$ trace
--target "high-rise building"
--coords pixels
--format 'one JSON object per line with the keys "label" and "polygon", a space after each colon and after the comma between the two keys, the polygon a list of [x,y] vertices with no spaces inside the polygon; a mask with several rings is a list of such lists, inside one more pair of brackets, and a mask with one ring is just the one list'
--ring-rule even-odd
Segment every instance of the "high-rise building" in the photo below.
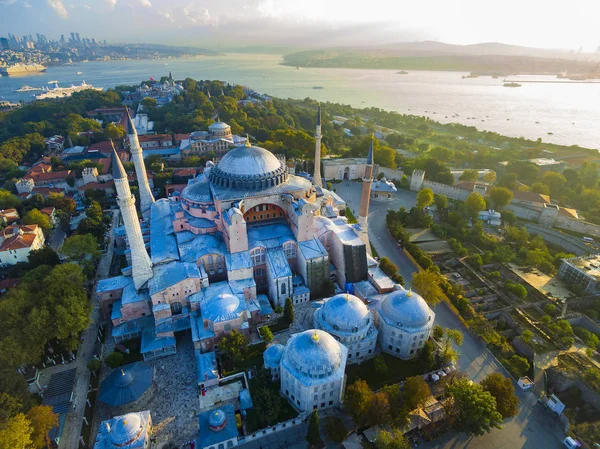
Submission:
{"label": "high-rise building", "polygon": [[62,44],[66,43],[65,42],[64,34],[61,34],[60,43]]}
{"label": "high-rise building", "polygon": [[8,50],[10,49],[9,40],[6,38],[2,37],[1,39],[0,37],[0,49],[3,50]]}
{"label": "high-rise building", "polygon": [[70,42],[74,42],[76,41],[75,37],[75,33],[73,32],[70,33],[71,39],[70,37]]}
{"label": "high-rise building", "polygon": [[75,33],[75,37],[77,42],[81,42],[79,33]]}

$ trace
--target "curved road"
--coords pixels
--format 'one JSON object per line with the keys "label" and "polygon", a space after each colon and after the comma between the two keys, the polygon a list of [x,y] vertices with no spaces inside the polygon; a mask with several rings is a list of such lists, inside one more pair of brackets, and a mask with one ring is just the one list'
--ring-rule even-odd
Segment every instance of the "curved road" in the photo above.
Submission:
{"label": "curved road", "polygon": [[[561,448],[564,437],[561,423],[537,403],[537,398],[533,393],[516,390],[517,395],[521,401],[518,415],[506,421],[501,430],[494,430],[480,437],[468,437],[463,434],[448,434],[441,438],[420,447],[426,449],[536,449],[541,448],[548,449]],[[416,268],[404,253],[400,251],[396,243],[386,230],[385,217],[388,209],[398,209],[403,206],[408,210],[416,204],[416,193],[400,189],[394,202],[384,202],[371,200],[369,218],[369,237],[379,256],[389,258],[398,268],[408,286]],[[460,348],[459,369],[477,383],[493,372],[500,372],[508,377],[507,372],[477,337],[471,334],[445,304],[442,303],[436,307],[436,325],[461,330],[464,335],[464,342]],[[333,184],[337,194],[341,196],[357,216],[360,202],[362,184],[358,182],[346,181],[340,184]]]}

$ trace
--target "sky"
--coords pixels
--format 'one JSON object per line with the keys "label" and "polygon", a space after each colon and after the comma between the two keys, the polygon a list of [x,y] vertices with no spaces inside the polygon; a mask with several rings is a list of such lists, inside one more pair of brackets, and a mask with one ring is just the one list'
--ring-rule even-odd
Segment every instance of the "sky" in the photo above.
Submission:
{"label": "sky", "polygon": [[346,45],[369,45],[411,41],[434,40],[456,44],[495,42],[544,48],[579,49],[594,51],[600,46],[598,27],[600,4],[597,0],[572,0],[568,2],[553,0],[505,0],[499,1],[471,0],[187,0],[0,0],[0,35],[15,33],[19,35],[41,33],[53,39],[78,31],[82,37],[94,37],[111,42],[156,43],[202,47],[260,45],[293,46],[306,48]]}

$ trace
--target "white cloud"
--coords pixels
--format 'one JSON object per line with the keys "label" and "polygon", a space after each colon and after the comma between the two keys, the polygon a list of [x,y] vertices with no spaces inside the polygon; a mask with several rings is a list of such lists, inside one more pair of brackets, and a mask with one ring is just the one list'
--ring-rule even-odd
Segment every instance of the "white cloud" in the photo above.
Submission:
{"label": "white cloud", "polygon": [[82,5],[85,6],[83,7],[89,10],[91,9],[91,6],[87,4]]}
{"label": "white cloud", "polygon": [[175,21],[173,17],[170,13],[166,12],[159,12],[159,15],[163,17],[172,23],[176,22]]}
{"label": "white cloud", "polygon": [[24,0],[22,3],[22,6],[25,8],[30,8],[32,7],[31,3],[27,2],[29,1]]}
{"label": "white cloud", "polygon": [[15,1],[17,0],[0,0],[0,5],[5,5],[7,6],[12,5],[17,2]]}
{"label": "white cloud", "polygon": [[142,6],[150,8],[152,7],[152,3],[148,0],[139,0],[139,2]]}
{"label": "white cloud", "polygon": [[117,3],[117,0],[105,0],[105,1],[108,5],[110,9],[114,9]]}
{"label": "white cloud", "polygon": [[55,10],[55,11],[59,16],[63,18],[67,18],[68,17],[68,13],[62,1],[63,0],[47,0],[51,8]]}
{"label": "white cloud", "polygon": [[196,24],[216,24],[216,20],[209,13],[208,9],[192,4],[182,9],[183,14],[191,23]]}

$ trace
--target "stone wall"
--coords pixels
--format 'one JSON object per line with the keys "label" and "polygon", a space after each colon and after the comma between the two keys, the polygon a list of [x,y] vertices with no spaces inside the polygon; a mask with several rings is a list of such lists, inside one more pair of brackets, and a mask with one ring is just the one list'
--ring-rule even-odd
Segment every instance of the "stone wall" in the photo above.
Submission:
{"label": "stone wall", "polygon": [[596,237],[600,237],[600,226],[595,224],[576,219],[561,216],[556,219],[554,226],[559,228],[568,230]]}
{"label": "stone wall", "polygon": [[584,242],[577,238],[553,229],[532,223],[525,223],[525,227],[530,234],[539,235],[546,241],[559,246],[568,252],[580,256],[590,254],[593,250],[584,243]]}
{"label": "stone wall", "polygon": [[582,327],[600,337],[600,326],[595,322],[591,319],[585,315],[582,315],[577,317],[566,319],[572,326],[578,326]]}
{"label": "stone wall", "polygon": [[376,177],[381,173],[383,173],[385,177],[389,180],[394,180],[398,181],[401,180],[404,175],[404,173],[402,170],[398,170],[380,166],[377,166],[376,171],[375,169],[374,176]]}

